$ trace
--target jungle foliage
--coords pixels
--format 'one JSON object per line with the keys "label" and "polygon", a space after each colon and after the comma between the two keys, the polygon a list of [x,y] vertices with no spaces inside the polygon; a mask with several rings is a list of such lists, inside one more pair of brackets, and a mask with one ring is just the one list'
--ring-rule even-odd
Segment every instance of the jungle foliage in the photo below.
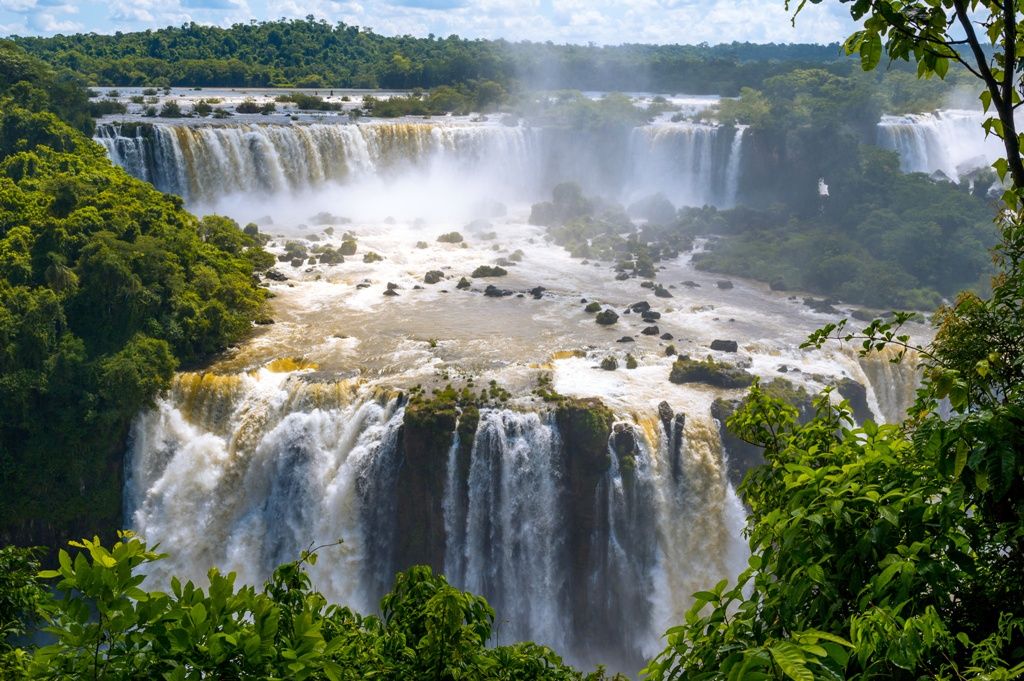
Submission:
{"label": "jungle foliage", "polygon": [[[313,588],[305,567],[321,557],[329,561],[333,545],[303,552],[297,561],[279,566],[262,588],[235,585],[235,575],[209,571],[207,588],[172,578],[167,592],[143,590],[146,565],[165,557],[129,533],[120,533],[115,544],[106,547],[97,539],[71,542],[76,554],[61,550],[58,569],[40,572],[38,578],[21,572],[17,599],[8,604],[0,581],[0,618],[43,622],[54,641],[42,647],[19,647],[0,637],[0,673],[6,679],[94,679],[117,680],[279,679],[312,680],[410,679],[506,681],[600,681],[606,678],[601,670],[585,675],[569,667],[550,649],[527,642],[506,646],[489,646],[496,614],[483,598],[454,588],[427,567],[417,566],[397,575],[392,591],[381,599],[379,615],[364,615],[331,603]],[[0,559],[30,566],[33,559],[21,550],[4,549]]]}
{"label": "jungle foliage", "polygon": [[53,73],[33,59],[12,51],[3,53],[26,65],[16,82],[0,85],[0,490],[0,537],[40,540],[79,522],[94,531],[120,522],[120,452],[130,419],[166,387],[176,366],[205,358],[247,334],[262,308],[265,294],[253,279],[254,272],[273,264],[255,237],[244,233],[232,220],[214,215],[199,220],[183,210],[180,198],[163,194],[111,164],[101,148],[45,108],[49,106],[79,124],[84,94],[54,100],[60,90],[50,91]]}
{"label": "jungle foliage", "polygon": [[[720,114],[724,121],[745,124],[744,155],[749,155],[742,183],[742,207],[730,211],[684,210],[679,221],[684,230],[728,236],[701,258],[699,267],[725,273],[753,276],[780,289],[810,291],[869,306],[930,310],[965,288],[985,291],[990,271],[988,251],[999,238],[990,221],[997,203],[986,194],[996,181],[996,172],[986,169],[962,179],[959,184],[901,172],[897,155],[876,147],[876,123],[886,101],[865,76],[842,77],[818,69],[796,71],[767,80],[763,90],[744,90],[739,99],[722,102]],[[828,197],[819,196],[818,178],[828,183]]]}
{"label": "jungle foliage", "polygon": [[461,39],[457,36],[417,38],[408,35],[388,37],[342,23],[333,24],[310,18],[239,24],[226,28],[194,24],[132,33],[59,35],[49,38],[17,37],[18,45],[46,61],[82,74],[91,84],[114,85],[241,86],[399,88],[454,86],[476,80],[496,81],[506,88],[515,80],[529,87],[636,91],[641,90],[735,94],[741,86],[758,84],[765,78],[791,69],[794,64],[806,66],[827,64],[838,71],[849,72],[850,64],[840,59],[840,45],[731,44],[714,46],[702,45],[627,45],[607,47]]}

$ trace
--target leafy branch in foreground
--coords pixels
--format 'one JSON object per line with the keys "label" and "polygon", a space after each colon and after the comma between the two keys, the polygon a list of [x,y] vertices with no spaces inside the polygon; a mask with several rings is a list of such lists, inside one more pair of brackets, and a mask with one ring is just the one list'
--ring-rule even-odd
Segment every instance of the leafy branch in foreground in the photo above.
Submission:
{"label": "leafy branch in foreground", "polygon": [[[296,561],[280,565],[262,588],[236,585],[235,575],[209,570],[206,587],[172,578],[169,592],[142,589],[148,565],[165,557],[130,532],[120,532],[114,545],[106,546],[98,538],[69,542],[76,555],[60,550],[58,569],[41,571],[37,577],[21,568],[0,581],[0,621],[8,633],[24,633],[25,627],[11,624],[39,612],[54,642],[41,648],[7,646],[0,649],[0,671],[5,679],[161,679],[168,681],[211,679],[310,679],[330,681],[368,679],[599,681],[606,678],[601,668],[587,676],[567,666],[549,648],[526,642],[507,646],[489,647],[495,613],[482,597],[460,591],[423,565],[397,575],[393,590],[381,600],[380,616],[365,616],[330,602],[314,588],[305,567],[314,564],[340,542],[307,548]],[[0,566],[35,566],[28,552],[6,549],[0,551]],[[51,580],[52,591],[43,590],[41,580]]]}
{"label": "leafy branch in foreground", "polygon": [[698,595],[685,623],[668,631],[668,646],[645,670],[650,679],[760,679],[871,678],[1010,679],[1024,676],[1024,467],[1024,323],[1024,232],[1018,215],[1007,212],[1001,225],[1002,242],[995,255],[999,271],[989,300],[967,293],[935,315],[938,331],[931,345],[916,346],[902,329],[912,315],[896,312],[890,321],[876,320],[860,332],[848,329],[845,320],[812,333],[804,347],[818,348],[830,341],[859,341],[861,355],[895,346],[897,362],[914,351],[922,358],[923,378],[913,416],[901,424],[879,426],[871,422],[852,430],[845,405],[831,405],[827,393],[816,402],[817,416],[805,425],[756,385],[726,426],[741,438],[764,446],[766,465],[750,472],[739,490],[750,509],[746,530],[752,552],[748,568],[731,588],[725,583]]}

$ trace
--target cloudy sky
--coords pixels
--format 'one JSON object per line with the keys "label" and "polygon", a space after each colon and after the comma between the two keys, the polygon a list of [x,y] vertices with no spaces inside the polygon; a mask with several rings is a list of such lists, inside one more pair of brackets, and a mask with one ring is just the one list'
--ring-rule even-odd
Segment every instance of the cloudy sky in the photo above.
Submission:
{"label": "cloudy sky", "polygon": [[773,42],[830,42],[843,39],[852,29],[846,5],[835,1],[809,6],[792,28],[782,0],[267,0],[108,0],[104,2],[69,0],[0,0],[0,35],[50,35],[55,33],[132,31],[190,22],[223,25],[248,21],[314,15],[319,18],[372,28],[379,33],[446,36],[455,33],[465,37],[608,44],[628,42],[668,43]]}

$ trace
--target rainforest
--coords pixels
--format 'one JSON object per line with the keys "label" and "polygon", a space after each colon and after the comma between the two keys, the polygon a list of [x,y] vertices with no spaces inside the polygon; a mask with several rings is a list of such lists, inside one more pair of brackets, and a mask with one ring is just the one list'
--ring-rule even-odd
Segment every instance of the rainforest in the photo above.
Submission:
{"label": "rainforest", "polygon": [[[1024,165],[1015,112],[1024,93],[1018,39],[1024,13],[1008,2],[831,2],[853,28],[838,43],[587,44],[390,34],[319,18],[0,38],[0,679],[794,679],[1010,679],[1024,677]],[[812,10],[778,0],[798,27]]]}

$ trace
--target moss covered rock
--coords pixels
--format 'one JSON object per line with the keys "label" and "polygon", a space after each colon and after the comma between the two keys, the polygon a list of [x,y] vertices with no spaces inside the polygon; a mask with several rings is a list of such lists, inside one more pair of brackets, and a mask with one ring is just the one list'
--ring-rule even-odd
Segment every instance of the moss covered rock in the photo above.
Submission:
{"label": "moss covered rock", "polygon": [[696,383],[703,383],[717,387],[727,389],[743,388],[752,385],[753,377],[745,371],[735,366],[722,362],[718,362],[709,357],[702,361],[692,359],[688,357],[681,357],[674,362],[669,378],[670,381],[677,384]]}

